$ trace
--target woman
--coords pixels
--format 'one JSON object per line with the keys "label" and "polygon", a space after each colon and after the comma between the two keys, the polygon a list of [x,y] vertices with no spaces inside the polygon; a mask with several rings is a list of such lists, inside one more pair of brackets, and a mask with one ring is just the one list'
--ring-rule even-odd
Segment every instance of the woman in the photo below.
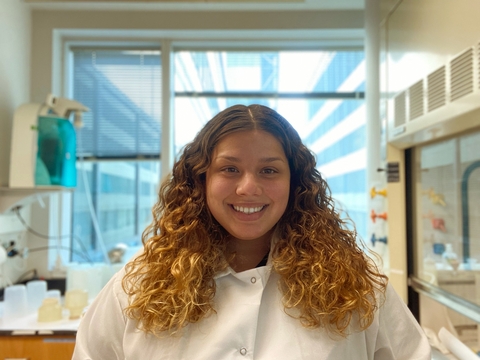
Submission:
{"label": "woman", "polygon": [[172,175],[161,187],[158,201],[153,209],[154,221],[143,234],[144,250],[109,282],[87,311],[78,330],[74,359],[323,359],[327,360],[350,359],[430,359],[430,347],[421,329],[401,300],[357,243],[355,231],[349,230],[336,211],[326,183],[316,169],[314,157],[288,122],[272,109],[259,105],[236,105],[221,112],[208,122],[184,151],[174,166]]}

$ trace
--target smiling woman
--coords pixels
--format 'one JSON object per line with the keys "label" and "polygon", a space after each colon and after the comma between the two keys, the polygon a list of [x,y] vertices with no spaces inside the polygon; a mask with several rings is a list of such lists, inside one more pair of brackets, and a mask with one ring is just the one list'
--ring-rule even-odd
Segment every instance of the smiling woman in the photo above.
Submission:
{"label": "smiling woman", "polygon": [[406,306],[357,243],[355,230],[349,230],[335,208],[326,183],[316,168],[315,159],[288,121],[272,109],[259,105],[235,105],[213,117],[184,149],[169,178],[161,186],[158,203],[153,207],[154,221],[143,234],[144,250],[108,283],[89,308],[80,325],[73,359],[234,359],[240,355],[252,359],[295,359],[430,360],[430,349],[427,339]]}
{"label": "smiling woman", "polygon": [[[230,234],[229,242],[229,251],[236,255],[234,262],[230,264],[235,271],[245,270],[254,266],[264,257],[269,248],[273,229],[285,211],[288,201],[290,189],[290,172],[287,158],[279,141],[270,133],[263,131],[252,130],[236,132],[226,136],[217,144],[212,155],[212,162],[206,173],[206,199],[209,210],[221,226]],[[242,241],[250,241],[247,247],[243,246]]]}

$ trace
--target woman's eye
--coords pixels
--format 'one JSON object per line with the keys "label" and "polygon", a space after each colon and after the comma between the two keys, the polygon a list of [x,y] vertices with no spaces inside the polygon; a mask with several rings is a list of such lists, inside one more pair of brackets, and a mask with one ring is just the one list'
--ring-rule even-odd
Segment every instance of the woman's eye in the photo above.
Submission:
{"label": "woman's eye", "polygon": [[222,171],[229,173],[232,173],[237,172],[237,169],[233,167],[225,167],[227,168],[223,168]]}
{"label": "woman's eye", "polygon": [[276,170],[269,168],[265,168],[267,169],[263,169],[262,172],[265,174],[272,174],[276,173]]}

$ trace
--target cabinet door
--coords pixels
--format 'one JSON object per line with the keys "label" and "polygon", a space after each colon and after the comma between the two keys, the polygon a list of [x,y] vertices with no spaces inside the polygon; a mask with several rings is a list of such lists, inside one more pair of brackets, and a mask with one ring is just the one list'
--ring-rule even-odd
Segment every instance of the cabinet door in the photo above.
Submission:
{"label": "cabinet door", "polygon": [[0,336],[0,360],[8,359],[49,360],[70,360],[72,357],[75,344],[75,335],[69,336]]}

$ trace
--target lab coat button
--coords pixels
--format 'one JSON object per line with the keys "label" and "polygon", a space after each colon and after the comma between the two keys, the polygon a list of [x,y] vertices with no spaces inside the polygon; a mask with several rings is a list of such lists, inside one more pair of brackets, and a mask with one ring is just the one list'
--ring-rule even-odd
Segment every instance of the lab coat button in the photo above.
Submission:
{"label": "lab coat button", "polygon": [[251,282],[252,284],[256,283],[257,279],[254,277],[251,278]]}
{"label": "lab coat button", "polygon": [[247,349],[245,348],[241,348],[240,350],[240,354],[243,356],[245,356],[247,353]]}

